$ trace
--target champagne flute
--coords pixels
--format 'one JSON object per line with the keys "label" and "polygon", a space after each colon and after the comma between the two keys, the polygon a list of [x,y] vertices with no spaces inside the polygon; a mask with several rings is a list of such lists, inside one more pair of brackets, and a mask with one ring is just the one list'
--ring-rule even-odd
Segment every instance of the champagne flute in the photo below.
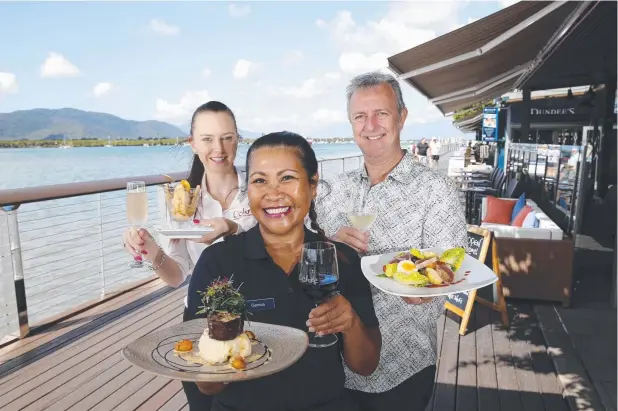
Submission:
{"label": "champagne flute", "polygon": [[[310,242],[303,245],[299,267],[299,281],[304,291],[314,302],[316,307],[333,296],[337,294],[337,290],[339,278],[338,266],[336,248],[333,243],[317,241],[319,242]],[[331,346],[338,342],[337,335],[331,334],[324,336],[318,336],[314,333],[309,340],[309,347],[322,348]]]}
{"label": "champagne flute", "polygon": [[352,203],[348,211],[347,216],[350,223],[353,227],[363,231],[368,231],[374,222],[377,216],[377,211],[367,203],[364,187],[360,186],[355,194],[352,198]]}
{"label": "champagne flute", "polygon": [[[138,230],[144,227],[148,218],[148,200],[145,182],[141,181],[127,182],[127,206],[126,204],[127,217],[129,224]],[[144,262],[135,260],[128,264],[130,268],[140,268],[144,266]]]}

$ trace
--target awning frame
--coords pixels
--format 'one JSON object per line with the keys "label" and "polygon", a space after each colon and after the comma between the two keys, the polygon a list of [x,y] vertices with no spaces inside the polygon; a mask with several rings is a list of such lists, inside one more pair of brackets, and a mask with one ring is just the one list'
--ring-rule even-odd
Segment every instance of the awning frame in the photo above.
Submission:
{"label": "awning frame", "polygon": [[530,62],[527,62],[499,75],[479,84],[469,88],[460,90],[428,100],[433,104],[442,104],[466,98],[474,97],[478,95],[520,75],[525,72]]}
{"label": "awning frame", "polygon": [[424,67],[400,74],[397,76],[399,80],[405,80],[409,78],[441,69],[482,55],[487,53],[500,45],[512,37],[523,31],[530,25],[535,23],[539,20],[566,4],[566,0],[559,2],[552,2],[546,7],[519,23],[495,38],[489,41],[484,45],[474,50]]}
{"label": "awning frame", "polygon": [[[520,89],[527,81],[542,65],[568,38],[570,33],[574,31],[579,25],[586,21],[586,19],[594,10],[599,4],[601,0],[597,0],[591,7],[591,3],[585,1],[572,13],[570,17],[560,29],[555,34],[549,41],[547,45],[542,49],[527,69],[513,85],[513,89]],[[582,17],[587,8],[588,9],[585,15]]]}

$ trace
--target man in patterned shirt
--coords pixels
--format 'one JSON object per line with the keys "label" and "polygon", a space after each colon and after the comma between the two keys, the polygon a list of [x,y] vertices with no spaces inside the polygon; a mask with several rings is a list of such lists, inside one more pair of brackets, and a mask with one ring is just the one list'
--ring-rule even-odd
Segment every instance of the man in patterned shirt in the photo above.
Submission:
{"label": "man in patterned shirt", "polygon": [[[317,204],[318,223],[332,239],[349,244],[362,254],[378,254],[414,248],[465,246],[467,233],[465,218],[455,188],[445,176],[413,161],[412,155],[401,148],[400,133],[408,115],[397,80],[391,75],[375,72],[361,75],[353,79],[347,89],[348,113],[355,141],[363,153],[364,165],[361,169],[341,174],[320,186]],[[365,378],[346,369],[346,386],[357,401],[362,410],[380,411],[403,410],[423,411],[431,396],[434,384],[437,343],[437,320],[444,309],[445,298],[404,298],[384,293],[372,287],[374,305],[380,324],[383,342],[379,366],[372,375]],[[351,227],[345,213],[359,196],[378,214],[376,220],[366,233]]]}

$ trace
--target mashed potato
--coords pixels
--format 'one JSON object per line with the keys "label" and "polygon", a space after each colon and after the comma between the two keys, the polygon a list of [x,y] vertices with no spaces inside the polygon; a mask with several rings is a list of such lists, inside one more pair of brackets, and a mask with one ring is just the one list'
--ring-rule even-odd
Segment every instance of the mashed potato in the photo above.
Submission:
{"label": "mashed potato", "polygon": [[208,329],[206,329],[201,337],[200,337],[198,346],[200,356],[207,362],[213,364],[227,362],[230,357],[236,356],[240,356],[244,358],[250,356],[252,351],[250,338],[244,333],[242,333],[233,340],[223,341],[216,340],[209,337]]}

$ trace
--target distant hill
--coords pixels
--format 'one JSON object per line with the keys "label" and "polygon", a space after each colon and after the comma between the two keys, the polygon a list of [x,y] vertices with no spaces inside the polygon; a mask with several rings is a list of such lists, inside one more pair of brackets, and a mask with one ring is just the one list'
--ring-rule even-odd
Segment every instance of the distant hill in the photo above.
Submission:
{"label": "distant hill", "polygon": [[84,111],[69,108],[61,109],[37,109],[18,111],[7,113],[0,113],[0,140],[13,140],[26,139],[33,140],[56,139],[65,137],[75,139],[96,137],[101,138],[111,137],[136,138],[162,137],[172,138],[178,136],[185,136],[187,132],[184,132],[177,127],[164,122],[156,121],[140,121],[126,120],[110,114]]}
{"label": "distant hill", "polygon": [[[166,138],[183,137],[187,135],[188,130],[184,131],[176,126],[161,121],[138,121],[128,120],[106,113],[90,112],[69,108],[61,109],[37,109],[18,111],[7,113],[0,113],[0,140],[19,140],[23,139],[34,140],[60,140],[64,137],[76,139],[94,137],[104,139],[109,135],[113,138],[120,137],[128,139],[166,137]],[[239,129],[239,134],[246,138],[254,138],[261,137],[261,133],[243,130]]]}

